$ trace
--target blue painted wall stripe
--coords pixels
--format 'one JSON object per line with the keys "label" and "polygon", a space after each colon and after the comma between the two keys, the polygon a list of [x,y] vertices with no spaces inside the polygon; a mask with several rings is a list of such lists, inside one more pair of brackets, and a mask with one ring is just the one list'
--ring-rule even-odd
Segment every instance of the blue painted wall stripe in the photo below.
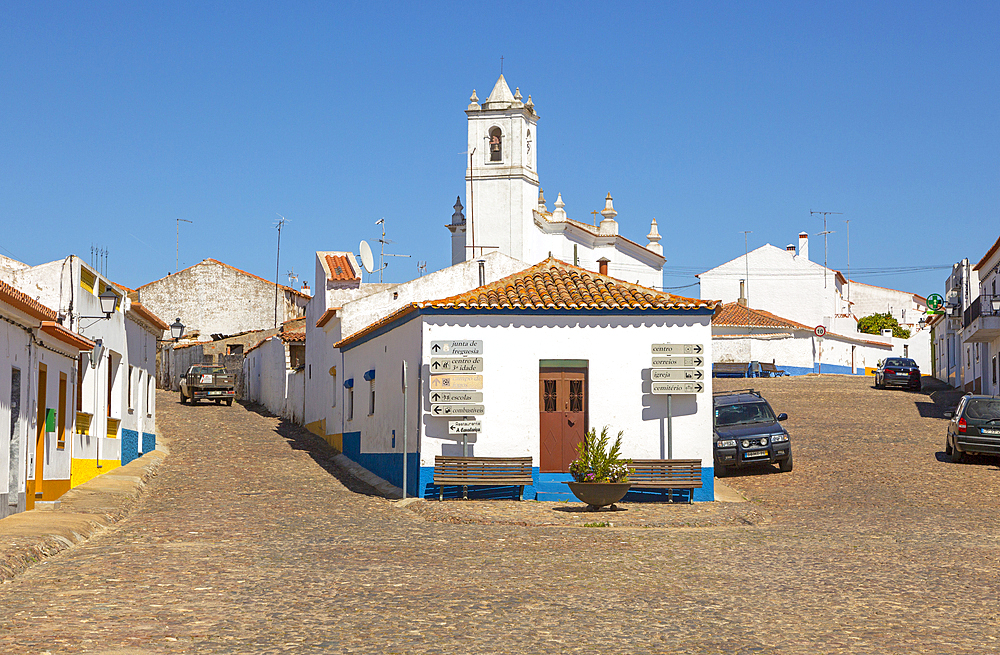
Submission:
{"label": "blue painted wall stripe", "polygon": [[124,465],[138,458],[139,454],[139,434],[137,431],[121,428],[121,464]]}

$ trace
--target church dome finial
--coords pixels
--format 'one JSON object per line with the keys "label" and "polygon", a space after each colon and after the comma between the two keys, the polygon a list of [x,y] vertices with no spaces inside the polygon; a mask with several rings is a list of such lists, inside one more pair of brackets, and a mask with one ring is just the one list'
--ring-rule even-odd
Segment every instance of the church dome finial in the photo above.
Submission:
{"label": "church dome finial", "polygon": [[481,108],[478,102],[477,94],[475,88],[470,97],[470,104],[468,108],[470,110],[478,110]]}
{"label": "church dome finial", "polygon": [[618,225],[615,219],[617,212],[614,208],[612,198],[609,191],[606,198],[606,206],[600,213],[603,218],[599,227],[600,232],[606,234],[618,234]]}
{"label": "church dome finial", "polygon": [[538,205],[538,211],[547,213],[547,208],[543,190],[540,186],[539,188]]}
{"label": "church dome finial", "polygon": [[566,221],[567,215],[564,209],[565,205],[563,201],[560,193],[557,194],[557,199],[554,204],[553,220],[558,221]]}
{"label": "church dome finial", "polygon": [[657,221],[656,221],[655,217],[652,219],[650,233],[646,236],[649,241],[646,247],[649,250],[658,254],[662,255],[663,251],[663,247],[659,242],[662,238],[658,231]]}

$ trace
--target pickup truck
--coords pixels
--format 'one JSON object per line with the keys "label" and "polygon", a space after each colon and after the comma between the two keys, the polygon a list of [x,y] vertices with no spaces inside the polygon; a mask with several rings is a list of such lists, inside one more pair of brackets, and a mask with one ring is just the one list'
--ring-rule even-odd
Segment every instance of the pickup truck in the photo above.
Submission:
{"label": "pickup truck", "polygon": [[230,407],[235,397],[235,377],[227,373],[225,367],[213,365],[192,365],[180,380],[180,403],[186,403],[190,400],[193,405],[202,400],[215,400],[216,404],[221,404],[223,400]]}

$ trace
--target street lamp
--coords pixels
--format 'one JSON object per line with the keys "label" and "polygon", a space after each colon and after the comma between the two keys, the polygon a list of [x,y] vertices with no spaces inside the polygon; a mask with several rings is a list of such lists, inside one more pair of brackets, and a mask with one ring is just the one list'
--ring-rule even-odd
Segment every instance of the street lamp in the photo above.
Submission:
{"label": "street lamp", "polygon": [[119,302],[119,298],[117,294],[109,288],[102,292],[99,296],[101,311],[105,314],[105,318],[110,318],[112,314],[116,311]]}
{"label": "street lamp", "polygon": [[170,330],[171,336],[175,341],[180,339],[183,335],[185,329],[185,325],[183,325],[178,316],[175,320],[175,322],[170,325]]}

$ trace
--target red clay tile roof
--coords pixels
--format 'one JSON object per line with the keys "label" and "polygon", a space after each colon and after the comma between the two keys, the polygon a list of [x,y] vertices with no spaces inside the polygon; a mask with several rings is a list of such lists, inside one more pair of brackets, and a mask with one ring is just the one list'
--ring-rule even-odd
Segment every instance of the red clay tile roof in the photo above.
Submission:
{"label": "red clay tile roof", "polygon": [[415,303],[420,308],[463,308],[490,310],[505,309],[576,309],[580,310],[663,309],[715,309],[720,302],[683,297],[654,290],[574,266],[553,258],[550,258],[532,267],[471,291],[440,300]]}
{"label": "red clay tile roof", "polygon": [[39,320],[46,321],[53,321],[57,318],[55,311],[47,307],[16,288],[0,280],[0,301],[4,302],[21,311]]}
{"label": "red clay tile roof", "polygon": [[130,310],[148,322],[161,330],[165,330],[169,329],[169,325],[140,303],[136,301],[131,301]]}
{"label": "red clay tile roof", "polygon": [[290,342],[306,342],[306,334],[303,330],[303,332],[295,332],[281,333],[279,336],[283,342],[287,343]]}
{"label": "red clay tile roof", "polygon": [[42,321],[40,328],[41,331],[66,344],[80,351],[91,351],[94,347],[94,342],[80,335],[65,328],[61,325],[53,321]]}
{"label": "red clay tile roof", "polygon": [[354,270],[353,263],[345,255],[327,255],[326,260],[327,266],[330,272],[329,280],[336,281],[355,281],[361,279]]}
{"label": "red clay tile roof", "polygon": [[712,326],[741,327],[759,327],[793,329],[801,329],[811,331],[815,328],[800,323],[779,317],[767,311],[754,309],[734,303],[722,304],[722,310],[712,318]]}
{"label": "red clay tile roof", "polygon": [[316,327],[321,328],[325,326],[336,314],[337,310],[341,309],[341,307],[332,307],[328,308],[316,322]]}
{"label": "red clay tile roof", "polygon": [[979,270],[983,268],[988,260],[1000,249],[1000,239],[999,237],[990,249],[983,257],[973,268],[973,270]]}
{"label": "red clay tile roof", "polygon": [[717,309],[721,301],[687,298],[650,289],[573,266],[552,257],[534,266],[479,288],[441,300],[409,303],[393,313],[343,339],[333,346],[338,348],[354,341],[410,313],[424,308],[447,309],[476,309],[484,311],[511,309],[619,310]]}

